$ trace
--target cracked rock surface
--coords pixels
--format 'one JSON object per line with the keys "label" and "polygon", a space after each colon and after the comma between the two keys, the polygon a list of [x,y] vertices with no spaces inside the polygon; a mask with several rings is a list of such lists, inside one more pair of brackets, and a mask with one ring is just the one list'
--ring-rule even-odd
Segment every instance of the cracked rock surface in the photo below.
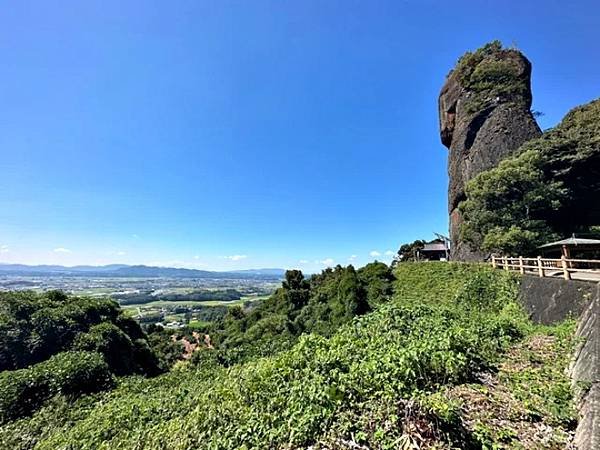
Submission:
{"label": "cracked rock surface", "polygon": [[449,150],[448,168],[449,178],[448,200],[450,220],[451,254],[452,259],[470,261],[483,259],[486,255],[470,248],[466,242],[462,242],[459,235],[462,216],[458,208],[459,203],[465,199],[465,189],[467,182],[482,172],[497,166],[500,161],[513,154],[525,142],[542,134],[531,112],[531,64],[523,54],[516,50],[495,49],[479,55],[481,50],[462,58],[455,69],[448,76],[439,96],[439,122],[441,141]]}

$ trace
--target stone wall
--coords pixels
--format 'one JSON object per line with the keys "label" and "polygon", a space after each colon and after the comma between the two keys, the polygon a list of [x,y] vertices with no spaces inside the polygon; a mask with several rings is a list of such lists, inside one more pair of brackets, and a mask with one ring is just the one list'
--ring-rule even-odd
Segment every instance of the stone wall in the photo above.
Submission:
{"label": "stone wall", "polygon": [[576,350],[570,372],[580,419],[577,428],[574,443],[579,450],[600,450],[600,285],[598,285],[595,297],[581,315],[576,335],[581,340]]}
{"label": "stone wall", "polygon": [[555,323],[570,317],[579,319],[576,334],[579,343],[575,351],[569,372],[572,380],[579,417],[579,421],[575,437],[576,448],[580,450],[600,450],[600,284],[588,282],[528,276],[523,276],[520,291],[521,301],[534,322],[545,324]]}
{"label": "stone wall", "polygon": [[542,278],[535,276],[526,275],[521,278],[520,297],[525,308],[534,322],[544,324],[550,324],[558,322],[570,317],[578,319],[596,293],[596,284],[589,282],[573,280],[569,281],[559,278]]}

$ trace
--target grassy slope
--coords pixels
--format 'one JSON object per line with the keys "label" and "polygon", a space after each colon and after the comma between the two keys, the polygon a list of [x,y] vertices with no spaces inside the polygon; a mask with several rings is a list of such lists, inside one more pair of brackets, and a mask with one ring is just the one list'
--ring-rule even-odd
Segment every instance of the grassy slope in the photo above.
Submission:
{"label": "grassy slope", "polygon": [[[318,448],[349,448],[353,445],[362,445],[366,448],[408,448],[412,445],[440,448],[501,445],[513,438],[486,432],[492,418],[481,418],[461,405],[465,399],[456,388],[478,388],[474,375],[493,371],[503,351],[526,333],[544,333],[530,325],[516,304],[516,282],[505,273],[469,265],[425,263],[404,265],[397,270],[396,296],[392,302],[342,328],[330,339],[307,335],[290,351],[227,369],[211,366],[198,369],[183,367],[153,380],[128,379],[113,392],[98,397],[98,403],[85,398],[70,407],[64,399],[57,399],[30,419],[22,420],[0,429],[0,445],[4,448],[30,448],[47,449],[148,449],[303,448],[310,444]],[[495,378],[507,374],[506,386],[515,393],[515,410],[529,411],[547,382],[565,387],[560,366],[565,360],[554,358],[556,369],[527,380],[503,370]],[[543,407],[537,414],[550,417],[548,426],[563,427],[572,420],[564,390],[558,389],[558,395],[544,395],[549,405],[558,402],[557,420]],[[534,396],[527,393],[532,385],[540,387]]]}

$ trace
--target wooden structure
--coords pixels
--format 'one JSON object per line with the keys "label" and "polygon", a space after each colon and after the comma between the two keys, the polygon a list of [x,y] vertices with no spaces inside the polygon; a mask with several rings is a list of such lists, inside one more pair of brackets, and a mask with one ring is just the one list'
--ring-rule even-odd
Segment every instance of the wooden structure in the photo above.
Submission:
{"label": "wooden structure", "polygon": [[571,255],[576,252],[579,254],[593,252],[600,253],[600,240],[596,239],[577,238],[574,234],[572,237],[543,245],[539,247],[543,251],[555,251],[557,254],[560,250],[560,256],[569,259],[573,256]]}
{"label": "wooden structure", "polygon": [[492,256],[491,261],[492,267],[501,269],[518,271],[522,274],[536,274],[540,277],[551,277],[562,276],[565,280],[575,279],[593,281],[600,281],[600,260],[586,259],[570,259],[562,255],[561,258],[543,258],[539,256],[535,258],[515,257],[504,257]]}
{"label": "wooden structure", "polygon": [[417,251],[417,260],[425,260],[429,261],[442,260],[448,260],[449,253],[449,249],[445,241],[440,240],[436,240],[429,243],[424,244],[424,247]]}

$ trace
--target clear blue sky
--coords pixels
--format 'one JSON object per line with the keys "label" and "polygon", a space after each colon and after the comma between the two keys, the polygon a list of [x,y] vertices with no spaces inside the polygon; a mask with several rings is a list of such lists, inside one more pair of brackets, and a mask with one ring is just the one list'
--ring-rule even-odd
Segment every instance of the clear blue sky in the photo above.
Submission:
{"label": "clear blue sky", "polygon": [[349,1],[279,1],[83,1],[37,2],[4,2],[0,17],[0,261],[31,263],[141,263],[220,269],[259,267],[300,267],[311,272],[331,263],[367,262],[402,243],[446,231],[447,150],[439,142],[437,123],[437,96],[445,76],[461,54],[496,38],[519,47],[533,62],[534,109],[544,112],[542,128],[554,126],[571,107],[600,96],[600,7],[596,1]]}

